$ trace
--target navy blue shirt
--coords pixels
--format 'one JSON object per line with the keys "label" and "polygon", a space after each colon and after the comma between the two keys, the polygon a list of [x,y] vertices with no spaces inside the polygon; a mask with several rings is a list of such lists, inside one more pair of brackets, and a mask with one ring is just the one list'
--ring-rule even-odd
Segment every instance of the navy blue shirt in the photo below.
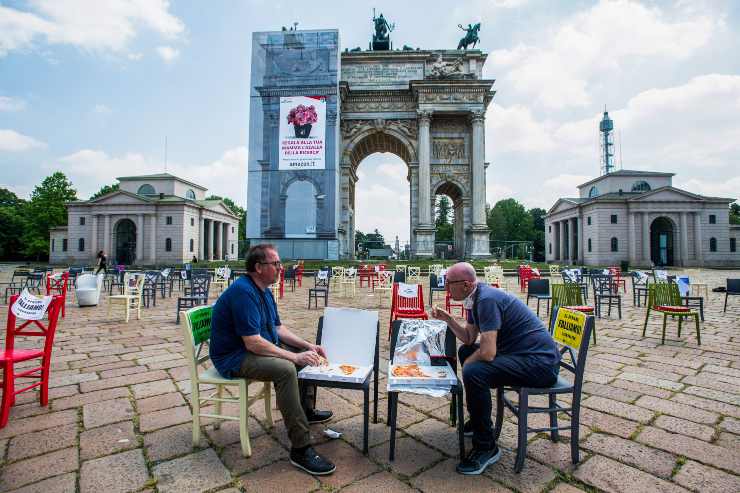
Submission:
{"label": "navy blue shirt", "polygon": [[478,282],[473,309],[468,312],[468,322],[477,325],[481,333],[491,331],[498,331],[497,340],[497,354],[531,356],[539,357],[554,364],[560,361],[560,354],[557,345],[546,329],[543,323],[529,307],[516,297],[504,291]]}
{"label": "navy blue shirt", "polygon": [[259,335],[263,338],[277,345],[279,341],[277,329],[281,324],[272,292],[268,289],[263,291],[247,276],[241,276],[222,293],[213,307],[209,348],[210,357],[219,373],[226,378],[232,378],[236,376],[247,353],[242,336]]}

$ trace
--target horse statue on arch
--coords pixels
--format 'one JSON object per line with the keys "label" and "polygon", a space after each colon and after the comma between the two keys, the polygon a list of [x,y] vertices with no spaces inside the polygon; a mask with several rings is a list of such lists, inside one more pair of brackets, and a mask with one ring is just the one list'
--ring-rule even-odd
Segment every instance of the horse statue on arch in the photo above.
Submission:
{"label": "horse statue on arch", "polygon": [[467,50],[469,45],[472,45],[471,49],[474,49],[476,45],[480,42],[478,35],[481,26],[480,22],[475,24],[468,24],[468,28],[465,28],[460,24],[457,26],[462,30],[466,32],[466,34],[459,42],[457,49],[460,50],[460,49]]}

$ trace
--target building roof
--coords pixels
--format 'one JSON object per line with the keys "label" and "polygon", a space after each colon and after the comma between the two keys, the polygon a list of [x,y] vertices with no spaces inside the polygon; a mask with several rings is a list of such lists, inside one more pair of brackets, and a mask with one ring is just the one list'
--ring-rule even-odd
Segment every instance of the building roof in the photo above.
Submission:
{"label": "building roof", "polygon": [[675,176],[675,173],[655,172],[649,171],[627,170],[617,170],[606,175],[602,175],[588,181],[577,186],[579,188],[587,186],[593,183],[601,180],[607,177],[616,176],[626,176],[638,178],[639,177],[670,177]]}
{"label": "building roof", "polygon": [[197,184],[168,173],[156,173],[158,174],[145,175],[131,176],[117,177],[117,181],[140,181],[144,180],[148,181],[161,180],[176,180],[189,185],[200,189],[206,191],[207,188]]}

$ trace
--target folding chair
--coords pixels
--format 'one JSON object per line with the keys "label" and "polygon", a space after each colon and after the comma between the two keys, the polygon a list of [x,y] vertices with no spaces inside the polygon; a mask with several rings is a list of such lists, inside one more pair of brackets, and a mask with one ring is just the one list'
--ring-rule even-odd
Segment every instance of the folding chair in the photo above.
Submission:
{"label": "folding chair", "polygon": [[390,332],[392,322],[397,319],[403,318],[420,319],[427,320],[428,316],[425,311],[423,299],[423,289],[421,284],[414,285],[394,282],[392,290],[392,298],[391,311],[389,323],[389,339],[391,335]]}
{"label": "folding chair", "polygon": [[[0,428],[6,427],[8,421],[10,409],[15,403],[16,395],[40,386],[40,406],[47,406],[51,356],[58,317],[64,302],[61,296],[53,296],[47,310],[48,321],[45,326],[41,320],[28,320],[19,324],[17,319],[12,310],[13,305],[21,295],[13,295],[10,299],[10,303],[7,313],[6,336],[5,348],[0,353],[0,366],[3,370],[3,380],[2,385],[3,393],[0,408]],[[44,338],[43,348],[36,349],[28,348],[15,348],[15,340],[17,336],[28,337],[39,336]],[[41,359],[40,366],[25,367],[16,374],[15,364],[35,359]],[[37,379],[39,380],[16,391],[15,385],[15,379]]]}
{"label": "folding chair", "polygon": [[[183,331],[185,354],[190,372],[192,396],[193,437],[193,446],[198,446],[200,442],[200,417],[217,418],[214,428],[220,428],[220,420],[238,420],[242,453],[246,458],[251,456],[251,447],[248,430],[248,409],[257,401],[264,400],[266,419],[268,426],[272,427],[271,399],[270,382],[261,382],[239,378],[229,379],[223,378],[213,366],[201,372],[198,367],[210,359],[207,348],[201,357],[201,352],[210,339],[211,327],[212,306],[197,306],[181,313],[187,323],[182,326]],[[238,404],[239,416],[222,415],[222,402]],[[199,385],[216,385],[216,391],[205,397],[201,397]],[[238,387],[238,397],[228,397],[223,395],[224,386]],[[262,389],[250,398],[248,386],[253,383],[263,383]],[[215,413],[203,413],[200,407],[209,402],[215,402]]]}
{"label": "folding chair", "polygon": [[125,320],[127,324],[130,317],[130,311],[135,308],[137,315],[137,320],[140,319],[144,279],[144,275],[135,276],[127,274],[124,280],[125,287],[124,294],[118,295],[112,295],[108,297],[108,305],[107,316],[110,317],[111,309],[113,305],[123,305],[125,310]]}
{"label": "folding chair", "polygon": [[48,296],[53,294],[62,296],[63,301],[61,311],[62,318],[65,318],[65,313],[66,297],[69,280],[69,272],[64,272],[56,276],[52,275],[51,273],[47,274],[46,283],[46,295]]}
{"label": "folding chair", "polygon": [[[530,433],[550,432],[550,437],[553,442],[557,442],[559,438],[559,430],[570,429],[571,461],[576,465],[579,461],[579,446],[580,408],[583,377],[586,365],[590,334],[594,326],[594,317],[560,307],[553,309],[550,326],[550,332],[561,347],[561,355],[568,353],[572,363],[561,360],[559,366],[574,374],[572,383],[559,375],[555,384],[548,388],[506,386],[497,389],[497,406],[494,431],[495,440],[499,438],[502,428],[505,406],[517,416],[518,432],[518,443],[514,469],[517,474],[522,470],[526,456],[527,436]],[[542,428],[529,428],[528,423],[528,413],[548,413],[551,426]],[[529,406],[530,395],[548,395],[548,407]],[[569,325],[577,325],[577,330],[563,330],[564,327],[556,327],[560,312],[570,320]],[[569,407],[564,407],[557,403],[557,394],[571,394],[571,403]],[[561,411],[570,417],[570,424],[566,426],[558,426],[558,415]],[[506,392],[515,392],[519,395],[516,405],[506,396]]]}
{"label": "folding chair", "polygon": [[665,336],[667,317],[670,316],[673,318],[678,317],[678,337],[681,337],[682,322],[684,318],[694,318],[695,322],[697,342],[701,346],[700,331],[699,313],[686,306],[682,306],[682,302],[678,287],[675,283],[657,283],[649,286],[648,291],[648,302],[642,337],[646,336],[647,325],[651,311],[655,311],[663,315],[661,344],[665,344]]}
{"label": "folding chair", "polygon": [[529,299],[534,297],[537,301],[537,316],[540,317],[540,300],[546,300],[547,304],[547,309],[546,313],[549,314],[550,310],[550,301],[552,298],[550,294],[550,284],[549,279],[531,279],[528,284],[528,288],[526,302],[528,306]]}

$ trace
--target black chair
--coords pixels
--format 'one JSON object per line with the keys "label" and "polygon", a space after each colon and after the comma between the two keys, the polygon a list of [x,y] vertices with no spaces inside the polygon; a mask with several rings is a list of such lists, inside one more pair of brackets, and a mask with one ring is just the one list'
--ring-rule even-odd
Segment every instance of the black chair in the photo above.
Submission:
{"label": "black chair", "polygon": [[296,282],[296,266],[290,266],[285,270],[284,277],[284,281],[285,285],[290,284],[291,292],[295,292]]}
{"label": "black chair", "polygon": [[394,273],[393,279],[393,283],[404,282],[405,282],[406,278],[406,273],[402,271],[398,271]]}
{"label": "black chair", "polygon": [[[379,321],[376,328],[373,368],[364,381],[360,383],[319,380],[300,380],[306,385],[314,385],[318,387],[350,389],[363,391],[363,453],[368,454],[369,420],[369,400],[370,384],[371,376],[374,384],[373,395],[373,423],[377,423],[378,397],[379,361]],[[324,316],[319,318],[316,342],[317,345],[321,345],[323,333],[323,322]]]}
{"label": "black chair", "polygon": [[429,287],[429,305],[433,307],[433,292],[440,292],[445,293],[446,289],[443,281],[442,286],[439,286],[439,279],[436,274],[430,272],[429,278],[430,282]]}
{"label": "black chair", "polygon": [[122,270],[120,271],[114,272],[114,275],[109,285],[109,295],[113,294],[113,288],[118,286],[119,293],[123,295],[125,287],[124,281],[126,270]]}
{"label": "black chair", "polygon": [[[562,355],[569,354],[571,363],[561,360],[560,367],[568,370],[574,374],[572,383],[559,375],[555,384],[549,388],[522,387],[510,386],[497,388],[497,407],[494,432],[497,441],[501,433],[505,406],[517,416],[518,424],[518,446],[514,469],[518,474],[523,467],[526,455],[527,437],[528,433],[550,432],[550,437],[553,442],[557,442],[559,438],[558,430],[569,429],[571,434],[571,459],[574,464],[579,463],[579,435],[581,392],[590,336],[594,323],[594,316],[587,316],[578,349],[564,344],[560,351]],[[529,428],[528,423],[528,413],[548,413],[550,418],[550,426],[543,428]],[[529,395],[548,395],[548,407],[529,406]],[[571,407],[563,407],[557,403],[557,394],[572,394]],[[558,426],[557,416],[562,411],[572,419],[568,426]],[[558,312],[564,308],[554,307],[549,328],[552,334]],[[505,394],[510,391],[518,393],[517,405],[513,403]]]}
{"label": "black chair", "polygon": [[314,276],[314,288],[309,288],[308,301],[308,308],[311,309],[311,301],[314,300],[315,307],[318,308],[318,298],[323,298],[326,307],[328,304],[329,280],[331,274],[329,270],[321,270],[316,272]]}
{"label": "black chair", "polygon": [[723,312],[726,312],[727,306],[727,301],[729,296],[735,296],[740,295],[740,279],[726,279],[726,288],[724,305]]}
{"label": "black chair", "polygon": [[4,303],[8,304],[8,297],[16,294],[20,294],[26,286],[30,271],[20,269],[14,271],[10,280],[12,281],[0,283],[1,285],[5,286]]}
{"label": "black chair", "polygon": [[[452,386],[450,390],[452,397],[450,408],[450,422],[453,427],[457,425],[460,456],[461,461],[465,455],[464,430],[463,399],[463,384],[457,376],[457,384]],[[395,442],[397,423],[398,391],[388,391],[388,424],[391,428],[391,432],[389,454],[389,460],[393,462],[395,455]],[[457,348],[456,339],[453,332],[448,327],[445,334],[445,357],[452,367],[454,373],[457,375]],[[403,320],[395,320],[392,324],[390,352],[391,358],[389,365],[393,363],[393,358],[400,329]]]}
{"label": "black chair", "polygon": [[537,301],[537,315],[539,318],[540,312],[540,300],[547,300],[547,309],[546,313],[549,314],[550,310],[550,302],[552,298],[550,292],[549,279],[530,279],[528,282],[528,288],[526,302],[528,306],[530,298],[535,298]]}
{"label": "black chair", "polygon": [[148,308],[151,302],[153,306],[156,306],[156,294],[157,294],[160,272],[156,271],[147,271],[144,275],[144,283],[142,287],[142,299],[144,306]]}
{"label": "black chair", "polygon": [[601,307],[604,302],[608,303],[608,311],[607,315],[611,316],[612,305],[616,303],[619,319],[622,319],[621,310],[621,296],[618,292],[618,286],[614,283],[612,275],[600,275],[592,274],[591,279],[594,296],[595,314],[600,319],[602,315]]}
{"label": "black chair", "polygon": [[[641,273],[637,271],[631,273],[632,290],[633,298],[633,305],[638,307],[642,305],[642,301],[644,297],[644,303],[647,304],[648,288],[651,276],[647,273]],[[644,274],[644,276],[639,275]]]}
{"label": "black chair", "polygon": [[582,293],[583,301],[588,304],[588,283],[584,281],[584,275],[580,270],[576,270],[574,277],[571,277],[567,271],[563,270],[561,274],[564,284],[574,284],[578,285]]}
{"label": "black chair", "polygon": [[209,273],[197,273],[193,272],[189,283],[190,285],[185,287],[185,296],[178,297],[177,302],[177,309],[176,324],[179,324],[181,310],[196,307],[194,306],[204,305],[208,303],[209,292],[211,279]]}

